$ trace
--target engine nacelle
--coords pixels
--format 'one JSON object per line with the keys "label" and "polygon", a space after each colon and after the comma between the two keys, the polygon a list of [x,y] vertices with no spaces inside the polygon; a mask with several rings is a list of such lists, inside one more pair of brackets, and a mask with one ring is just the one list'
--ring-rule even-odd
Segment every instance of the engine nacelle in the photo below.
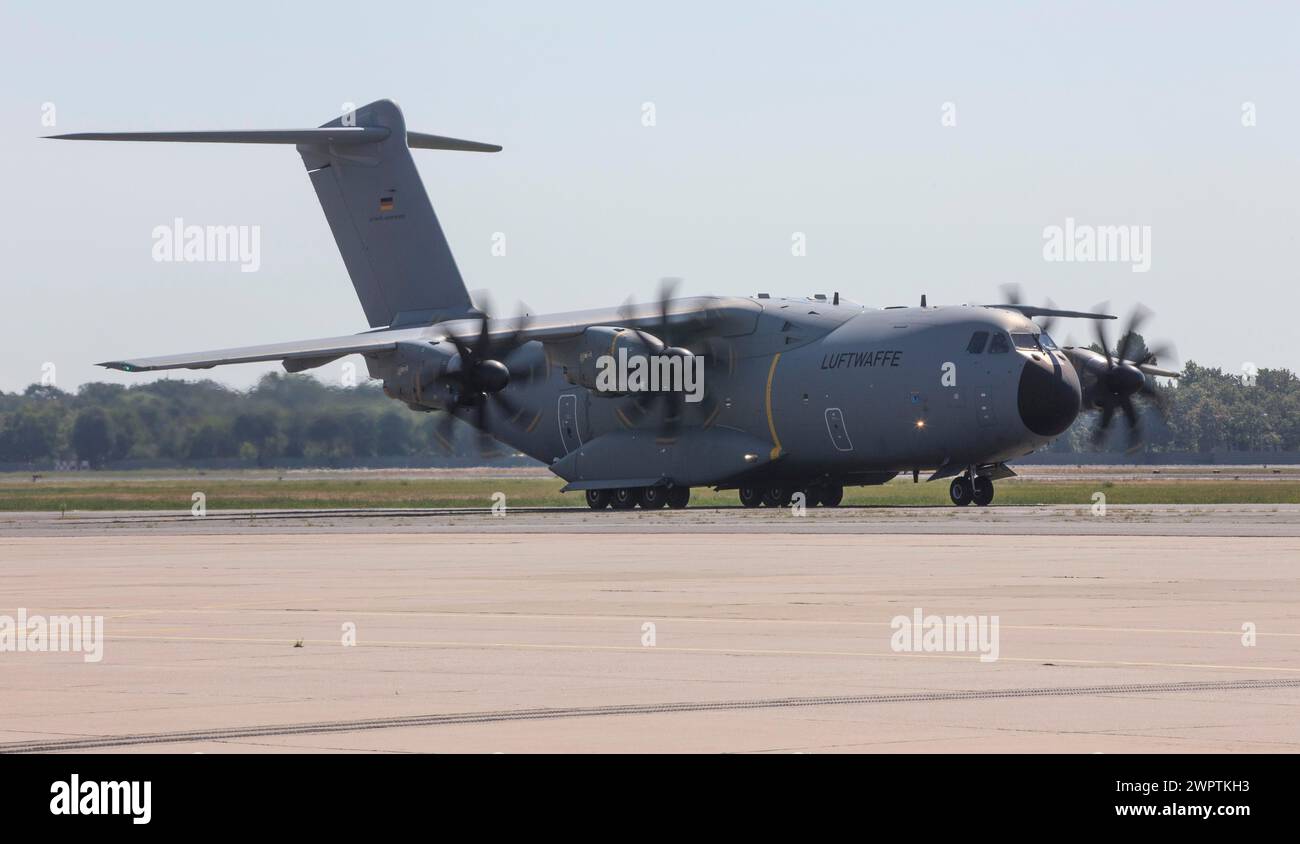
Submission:
{"label": "engine nacelle", "polygon": [[1108,402],[1138,392],[1144,385],[1146,376],[1136,365],[1127,361],[1112,360],[1108,362],[1105,356],[1090,349],[1076,347],[1067,350],[1067,355],[1079,376],[1082,393],[1082,405],[1086,408],[1102,407]]}
{"label": "engine nacelle", "polygon": [[567,360],[564,369],[565,378],[571,383],[592,390],[594,395],[605,397],[617,397],[628,393],[600,389],[598,382],[601,357],[607,357],[615,361],[620,360],[620,351],[628,360],[635,356],[646,357],[671,353],[665,343],[647,332],[618,327],[604,326],[594,326],[586,329],[576,341],[571,352],[572,366]]}
{"label": "engine nacelle", "polygon": [[437,384],[437,379],[444,374],[454,359],[458,359],[454,348],[447,344],[436,344],[413,342],[399,342],[391,354],[367,358],[371,376],[383,380],[384,394],[418,408],[434,408],[444,406],[448,398],[446,390]]}

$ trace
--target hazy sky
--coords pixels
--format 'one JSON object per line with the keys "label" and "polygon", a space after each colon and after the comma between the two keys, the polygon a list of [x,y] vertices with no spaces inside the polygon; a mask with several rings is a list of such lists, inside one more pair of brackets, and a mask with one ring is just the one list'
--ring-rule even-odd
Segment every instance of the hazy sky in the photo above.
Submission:
{"label": "hazy sky", "polygon": [[[288,128],[320,125],[349,103],[394,98],[412,129],[504,144],[496,156],[416,150],[416,160],[470,289],[489,289],[502,311],[523,299],[537,312],[651,299],[660,276],[684,277],[683,293],[804,294],[834,291],[872,305],[993,301],[1002,283],[1019,282],[1030,299],[1080,309],[1108,299],[1119,313],[1141,300],[1157,313],[1145,334],[1175,341],[1182,357],[1238,370],[1244,362],[1300,369],[1296,322],[1300,317],[1300,7],[1293,3],[653,3],[300,4],[227,2],[198,4],[5,3],[1,9],[0,138],[5,165],[0,390],[22,390],[51,361],[65,390],[91,379],[135,384],[147,377],[95,369],[94,361],[351,333],[367,327],[300,159],[291,147],[74,143],[38,140],[40,134],[109,129]],[[177,217],[189,223],[261,226],[260,270],[247,274],[231,263],[156,263],[151,231]],[[1047,262],[1043,230],[1070,218],[1084,225],[1151,226],[1150,271],[1136,274],[1129,263]],[[211,369],[210,376],[243,387],[277,365]],[[1076,323],[1055,330],[1083,342],[1090,327]],[[506,234],[506,256],[491,255],[493,232]],[[794,232],[806,234],[807,255],[790,254]],[[1243,103],[1252,103],[1256,126],[1243,126]],[[654,104],[656,126],[642,125],[646,102]],[[57,126],[41,125],[51,103]]]}

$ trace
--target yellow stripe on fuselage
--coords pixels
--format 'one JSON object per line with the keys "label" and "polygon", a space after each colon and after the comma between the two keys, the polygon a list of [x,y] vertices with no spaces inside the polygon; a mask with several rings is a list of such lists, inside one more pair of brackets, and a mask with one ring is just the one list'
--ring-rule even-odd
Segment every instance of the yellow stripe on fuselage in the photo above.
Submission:
{"label": "yellow stripe on fuselage", "polygon": [[773,445],[770,455],[770,459],[775,460],[780,456],[782,449],[774,421],[772,407],[772,389],[775,372],[782,353],[777,353],[773,358],[766,382],[765,397],[765,405],[767,421]]}

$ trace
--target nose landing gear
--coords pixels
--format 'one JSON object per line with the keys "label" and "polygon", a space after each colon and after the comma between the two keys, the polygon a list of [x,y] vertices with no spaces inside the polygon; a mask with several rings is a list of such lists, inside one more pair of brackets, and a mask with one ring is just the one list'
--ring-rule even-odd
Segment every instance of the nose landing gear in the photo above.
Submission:
{"label": "nose landing gear", "polygon": [[978,506],[987,506],[994,499],[994,486],[992,480],[985,476],[977,475],[972,478],[968,474],[953,479],[950,485],[949,495],[954,505],[961,506],[967,506],[973,502]]}

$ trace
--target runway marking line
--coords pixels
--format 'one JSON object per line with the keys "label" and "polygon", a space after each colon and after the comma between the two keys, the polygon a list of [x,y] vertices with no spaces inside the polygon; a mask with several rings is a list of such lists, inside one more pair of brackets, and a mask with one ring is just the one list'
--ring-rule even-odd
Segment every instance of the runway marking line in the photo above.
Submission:
{"label": "runway marking line", "polygon": [[[698,616],[655,616],[651,614],[626,615],[540,614],[438,611],[347,610],[331,608],[291,607],[260,607],[255,605],[268,601],[257,601],[245,606],[238,605],[195,608],[125,608],[118,610],[104,609],[107,618],[116,619],[155,615],[259,613],[327,616],[331,614],[364,617],[457,618],[474,619],[572,621],[610,621],[641,622],[650,618],[658,623],[675,622],[735,624],[853,626],[890,627],[892,622],[845,620],[748,618],[733,618]],[[1220,635],[1240,637],[1244,633],[1238,630],[1050,625],[1021,625],[999,624],[1001,629],[1012,630],[1099,633],[1142,633],[1184,635]],[[1257,631],[1254,635],[1261,637],[1300,638],[1300,633],[1288,632]],[[965,615],[960,611],[946,615]]]}
{"label": "runway marking line", "polygon": [[[675,646],[634,646],[483,642],[376,640],[359,643],[354,647],[384,647],[475,648],[534,650],[694,653],[699,654],[726,654],[756,656],[818,656],[874,658],[908,657],[973,661],[979,661],[980,654],[943,654],[939,653],[830,651],[728,648],[698,648]],[[1217,670],[1300,672],[1300,667],[1259,666],[1143,661],[1102,660],[1048,657],[1017,657],[999,656],[998,662],[1043,663],[1130,667],[1148,667]],[[105,640],[182,641],[285,645],[291,638],[218,637],[105,634]],[[302,639],[304,643],[339,647],[337,639]]]}

